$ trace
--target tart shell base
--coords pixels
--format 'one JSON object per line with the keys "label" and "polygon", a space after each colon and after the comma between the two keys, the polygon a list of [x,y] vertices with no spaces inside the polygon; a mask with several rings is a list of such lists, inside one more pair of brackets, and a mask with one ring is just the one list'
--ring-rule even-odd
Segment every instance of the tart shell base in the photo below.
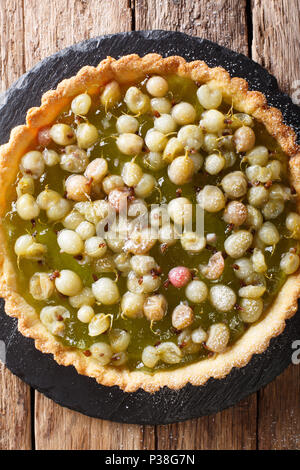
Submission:
{"label": "tart shell base", "polygon": [[[120,410],[124,411],[130,402],[130,408],[144,408],[145,403],[140,398],[145,398],[145,392],[141,391],[129,395],[124,393],[116,387],[109,389],[100,386],[92,380],[77,374],[73,368],[61,368],[48,356],[42,355],[32,347],[28,348],[28,353],[22,353],[26,359],[31,352],[49,362],[48,370],[54,368],[55,374],[60,371],[60,378],[72,374],[72,382],[82,381],[81,389],[82,393],[85,385],[93,383],[94,394],[98,389],[99,399],[107,389],[107,394],[118,394],[119,411],[111,403],[113,410],[110,415],[108,410],[93,410],[81,404],[79,396],[76,404],[70,402],[71,398],[64,396],[64,400],[50,392],[38,383],[38,376],[29,378],[17,366],[15,357],[11,369],[33,385],[64,405],[94,416],[128,422],[168,422],[186,419],[217,411],[231,404],[268,382],[282,370],[283,363],[287,365],[292,353],[291,346],[292,338],[286,344],[287,354],[270,363],[272,374],[260,381],[254,379],[260,377],[261,371],[269,368],[263,366],[264,358],[270,356],[274,348],[269,348],[264,355],[255,356],[245,369],[232,371],[228,376],[232,366],[241,367],[249,361],[253,353],[263,352],[268,345],[270,338],[281,333],[285,325],[285,319],[294,314],[297,306],[298,289],[290,278],[279,298],[273,319],[269,316],[257,325],[258,330],[251,329],[253,339],[251,349],[256,342],[256,348],[250,350],[242,341],[245,335],[237,346],[239,351],[233,348],[221,356],[171,372],[157,374],[145,380],[144,373],[126,373],[116,378],[113,371],[105,374],[91,363],[87,364],[73,352],[62,348],[42,327],[36,315],[22,300],[10,292],[13,281],[13,274],[6,264],[6,285],[11,287],[2,293],[7,297],[6,311],[20,318],[20,310],[23,318],[19,320],[19,329],[26,335],[37,338],[36,346],[45,352],[55,353],[57,362],[67,365],[73,363],[79,372],[94,376],[103,384],[110,385],[117,384],[129,392],[135,390],[141,386],[151,392],[166,384],[172,388],[179,389],[189,380],[196,385],[202,385],[212,376],[220,378],[227,376],[225,380],[210,380],[205,387],[198,388],[188,385],[177,392],[164,389],[154,394],[149,401],[149,409],[143,411],[147,416],[142,417],[142,409],[139,417],[135,414],[125,417],[119,416]],[[8,129],[24,120],[25,116],[20,114],[16,118],[14,111],[22,103],[24,111],[36,103],[36,97],[41,93],[28,93],[28,87],[32,90],[31,86],[39,88],[39,82],[45,91],[56,85],[66,73],[65,67],[67,63],[67,75],[72,76],[77,72],[81,64],[88,63],[95,65],[108,54],[116,56],[134,51],[143,54],[154,49],[164,54],[172,53],[184,56],[189,61],[200,57],[210,65],[223,65],[236,76],[246,76],[251,87],[258,88],[267,95],[272,94],[272,99],[275,105],[285,111],[290,124],[299,124],[299,110],[283,95],[276,90],[276,81],[262,68],[245,57],[232,52],[206,41],[176,33],[168,33],[154,31],[151,39],[150,33],[130,33],[92,40],[69,48],[45,60],[23,78],[6,94],[8,105],[3,104],[1,116],[1,141],[6,142]],[[206,396],[207,405],[203,396],[196,398],[198,391],[205,394],[212,385],[211,395],[219,396],[219,406],[211,404],[212,397]],[[15,332],[10,340],[18,339],[17,344],[33,343]],[[285,138],[291,154],[294,139],[287,133]],[[33,110],[29,115],[29,123],[34,126],[38,115]],[[253,362],[262,368],[257,376],[250,371]],[[31,365],[41,372],[39,366],[41,359],[30,359]],[[171,417],[172,408],[175,398],[180,410]],[[160,403],[161,418],[154,412],[155,404]],[[289,329],[289,324],[283,335],[271,341],[275,343],[285,337]],[[55,98],[50,92],[47,96],[47,101],[52,102]],[[290,298],[289,308],[283,308],[286,298]],[[166,43],[175,44],[172,50],[166,50]],[[162,409],[167,401],[170,405],[166,411]],[[26,138],[31,139],[31,131],[26,131]],[[245,377],[248,376],[249,387],[245,387]],[[297,322],[297,316],[288,323]],[[168,373],[167,380],[160,376]],[[152,55],[152,65],[157,59]],[[53,387],[59,395],[59,387]],[[232,395],[227,382],[231,383]],[[244,387],[239,378],[244,378]],[[215,392],[224,389],[221,394]],[[163,394],[170,394],[169,399]],[[272,119],[278,121],[274,114]],[[4,317],[6,324],[10,321]],[[278,371],[274,373],[275,364]],[[24,366],[24,358],[20,364]],[[15,133],[21,132],[20,127]]]}

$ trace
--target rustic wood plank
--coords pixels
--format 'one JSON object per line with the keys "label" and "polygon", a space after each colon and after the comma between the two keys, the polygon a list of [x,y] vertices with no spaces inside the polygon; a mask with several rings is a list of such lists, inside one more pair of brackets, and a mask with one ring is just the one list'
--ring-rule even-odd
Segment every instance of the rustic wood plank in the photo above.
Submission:
{"label": "rustic wood plank", "polygon": [[220,0],[216,2],[215,0],[198,1],[192,0],[166,0],[162,2],[161,0],[136,0],[135,11],[135,26],[137,30],[148,29],[167,29],[171,30],[182,31],[188,34],[200,36],[211,40],[242,53],[248,54],[248,45],[246,11],[246,0]]}
{"label": "rustic wood plank", "polygon": [[0,450],[31,450],[31,417],[30,394],[30,387],[25,384],[6,369],[4,365],[0,362],[0,385],[1,389],[0,400]]}
{"label": "rustic wood plank", "polygon": [[59,406],[41,394],[37,393],[35,406],[36,448],[42,450],[53,450],[57,449],[62,450],[125,450],[154,449],[155,438],[154,433],[154,427],[149,426],[127,425],[89,418],[80,414]]}
{"label": "rustic wood plank", "polygon": [[275,380],[265,388],[259,392],[258,432],[258,448],[265,450],[287,450],[300,449],[300,412],[299,407],[300,377],[300,367],[292,364],[288,369]]}
{"label": "rustic wood plank", "polygon": [[[51,8],[45,8],[45,3],[38,0],[24,0],[25,12],[25,59],[26,69],[31,67],[42,58],[51,54],[69,45],[94,36],[122,31],[131,30],[132,15],[130,4],[127,0],[111,0],[108,8],[105,0],[95,2],[82,0],[51,0]],[[138,426],[128,426],[89,418],[59,406],[40,394],[36,392],[35,417],[35,436],[37,449],[139,449],[146,448],[153,449],[155,440],[154,428]]]}
{"label": "rustic wood plank", "polygon": [[[0,449],[6,450],[11,449],[31,449],[31,431],[30,388],[12,374],[0,362],[0,386],[1,390],[0,399]],[[1,69],[0,90],[4,91],[24,72],[23,25],[23,9],[21,0],[0,0],[0,65]]]}
{"label": "rustic wood plank", "polygon": [[38,0],[24,0],[25,24],[25,33],[26,69],[30,68],[42,58],[74,43],[103,34],[108,34],[130,30],[132,21],[132,13],[129,0],[110,0],[109,3],[105,0],[92,1],[82,0],[52,0],[47,2]]}
{"label": "rustic wood plank", "polygon": [[241,449],[246,450],[252,450],[256,448],[256,396],[255,394],[241,402],[234,407],[223,411],[215,415],[185,422],[166,426],[159,426],[157,430],[158,434],[157,439],[158,449],[166,450],[171,449],[178,450],[182,449],[193,450],[197,449],[204,450],[221,450],[228,449],[237,450]]}
{"label": "rustic wood plank", "polygon": [[[137,0],[135,7],[135,21],[136,29],[169,29],[182,31],[192,35],[196,35],[210,39],[240,52],[248,55],[248,43],[246,9],[246,1],[233,0],[196,2],[192,0],[170,0],[163,2],[159,0]],[[213,416],[178,424],[157,427],[157,443],[159,449],[254,449],[256,445],[256,422],[257,402],[256,393],[235,407]]]}
{"label": "rustic wood plank", "polygon": [[[252,51],[253,59],[260,63],[275,75],[281,88],[287,92],[291,92],[294,80],[299,80],[299,63],[300,42],[299,38],[300,20],[299,16],[300,0],[271,0],[267,3],[259,0],[252,0],[253,26],[253,42]],[[300,380],[300,369],[296,366],[290,366],[281,376],[259,393],[258,424],[258,444],[260,449],[300,449],[300,444],[300,411],[299,402]]]}
{"label": "rustic wood plank", "polygon": [[252,0],[253,32],[252,55],[254,60],[258,62],[275,75],[283,90],[288,92],[294,80],[299,80],[299,62],[300,40],[299,34],[300,24],[300,15],[299,17],[300,4],[300,0],[271,0],[267,2],[260,0]]}
{"label": "rustic wood plank", "polygon": [[23,45],[24,41],[24,35],[23,12],[22,0],[0,0],[0,54],[1,74],[0,78],[1,86],[1,91],[6,90],[18,77],[24,73],[24,49]]}

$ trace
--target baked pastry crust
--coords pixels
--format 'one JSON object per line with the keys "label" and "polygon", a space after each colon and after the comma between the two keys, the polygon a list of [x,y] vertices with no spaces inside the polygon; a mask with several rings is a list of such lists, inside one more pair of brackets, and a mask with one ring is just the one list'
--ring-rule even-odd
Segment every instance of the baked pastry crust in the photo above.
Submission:
{"label": "baked pastry crust", "polygon": [[[220,67],[210,68],[202,61],[186,62],[183,58],[176,56],[164,58],[156,54],[149,54],[141,58],[133,53],[118,60],[109,57],[101,62],[96,68],[89,66],[83,67],[76,76],[62,81],[55,90],[51,90],[44,94],[41,101],[41,106],[29,109],[26,119],[26,124],[13,129],[8,143],[0,147],[0,216],[4,215],[18,170],[19,162],[25,151],[34,144],[39,129],[50,124],[75,96],[86,91],[91,94],[96,93],[108,82],[115,79],[121,83],[135,82],[147,75],[158,74],[177,74],[182,77],[189,78],[200,84],[207,83],[221,90],[225,101],[233,105],[234,109],[251,115],[264,125],[269,133],[275,138],[289,158],[290,180],[297,193],[297,207],[300,212],[300,150],[296,143],[296,136],[294,131],[284,123],[282,114],[278,109],[268,106],[265,96],[258,91],[249,91],[247,82],[240,78],[230,78],[229,73]],[[251,325],[241,338],[223,353],[177,369],[157,372],[153,375],[137,371],[121,370],[108,366],[101,366],[91,357],[86,357],[82,352],[63,346],[46,328],[41,322],[38,314],[17,291],[16,282],[17,274],[8,255],[3,227],[0,221],[0,294],[5,300],[5,310],[8,315],[18,318],[18,329],[24,335],[34,339],[36,348],[45,353],[52,353],[56,361],[64,366],[73,365],[79,373],[95,378],[98,383],[108,386],[117,385],[126,392],[132,392],[140,388],[152,393],[164,386],[174,389],[179,389],[189,382],[193,385],[203,385],[211,377],[218,379],[224,378],[234,367],[243,367],[249,362],[253,355],[261,353],[267,348],[272,337],[279,335],[284,330],[286,320],[295,314],[300,293],[300,271],[289,276],[271,307],[257,323]]]}

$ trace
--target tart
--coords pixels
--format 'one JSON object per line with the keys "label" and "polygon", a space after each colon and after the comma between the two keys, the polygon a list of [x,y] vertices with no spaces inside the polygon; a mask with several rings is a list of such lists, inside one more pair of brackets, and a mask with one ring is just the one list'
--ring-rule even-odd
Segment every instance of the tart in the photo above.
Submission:
{"label": "tart", "polygon": [[43,95],[41,106],[28,110],[26,124],[13,129],[9,142],[0,148],[1,290],[7,314],[18,318],[18,326],[21,333],[34,339],[36,347],[44,353],[52,353],[58,364],[74,366],[79,373],[95,378],[100,384],[119,387],[129,392],[142,388],[151,393],[164,386],[177,389],[188,383],[202,386],[210,377],[224,378],[232,368],[245,366],[254,354],[264,352],[272,338],[284,330],[286,320],[296,312],[300,293],[299,254],[300,226],[299,204],[300,182],[300,155],[294,131],[284,124],[281,111],[270,107],[261,92],[249,91],[246,80],[232,77],[222,68],[210,68],[202,61],[188,63],[181,57],[161,57],[155,53],[141,58],[133,54],[117,60],[109,57],[95,68],[88,66]]}

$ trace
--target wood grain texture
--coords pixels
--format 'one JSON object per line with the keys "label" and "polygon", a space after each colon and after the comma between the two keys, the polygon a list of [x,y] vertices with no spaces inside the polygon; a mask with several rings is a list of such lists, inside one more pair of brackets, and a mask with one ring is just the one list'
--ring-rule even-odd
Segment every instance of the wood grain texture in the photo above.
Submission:
{"label": "wood grain texture", "polygon": [[269,385],[259,392],[258,432],[258,448],[265,450],[283,450],[300,449],[300,402],[299,398],[300,394],[300,367],[292,364],[288,369]]}
{"label": "wood grain texture", "polygon": [[244,400],[234,407],[212,416],[205,417],[198,419],[166,426],[158,426],[157,433],[157,437],[158,449],[168,450],[169,449],[179,450],[183,449],[190,450],[222,450],[226,449],[237,450],[237,449],[250,450],[256,449],[256,416],[257,410],[256,399],[256,395],[252,395],[249,399]]}
{"label": "wood grain texture", "polygon": [[98,35],[115,33],[121,31],[127,31],[131,29],[132,17],[132,13],[129,0],[99,0],[95,1],[91,0],[24,0],[24,10],[25,46],[26,55],[25,60],[26,69],[30,68],[41,59],[59,50],[72,44]]}
{"label": "wood grain texture", "polygon": [[135,5],[135,26],[137,30],[150,29],[163,29],[181,31],[191,35],[196,35],[213,41],[247,55],[248,51],[248,43],[246,13],[246,0],[208,0],[204,1],[186,0],[136,0]]}
{"label": "wood grain texture", "polygon": [[300,79],[299,61],[300,45],[300,17],[299,13],[300,7],[300,0],[271,0],[267,1],[261,0],[252,0],[253,32],[253,36],[252,51],[253,59],[268,69],[271,73],[275,75],[279,83],[284,91],[288,92],[289,88],[293,81]]}
{"label": "wood grain texture", "polygon": [[24,33],[23,10],[22,0],[0,0],[0,33],[1,37],[0,44],[0,60],[1,74],[0,78],[1,84],[1,91],[6,90],[18,77],[24,73]]}
{"label": "wood grain texture", "polygon": [[[248,42],[246,12],[246,1],[242,0],[219,1],[209,0],[205,2],[170,0],[163,2],[159,0],[137,0],[135,5],[136,29],[169,29],[182,31],[192,35],[197,35],[211,40],[248,55]],[[256,393],[245,401],[235,407],[211,417],[207,417],[192,421],[164,426],[157,426],[157,441],[159,449],[253,449],[256,445],[256,410],[257,404]]]}
{"label": "wood grain texture", "polygon": [[[0,449],[31,449],[31,427],[30,404],[30,388],[19,379],[12,374],[0,363]],[[22,1],[18,0],[0,0],[0,32],[1,36],[0,47],[0,65],[1,69],[0,86],[2,91],[8,88],[24,71],[23,26],[23,14]]]}
{"label": "wood grain texture", "polygon": [[[252,0],[253,28],[253,41],[252,50],[253,58],[275,75],[282,90],[291,93],[294,80],[300,80],[299,58],[300,50],[300,39],[299,35],[300,23],[299,13],[300,7],[300,0],[271,0],[267,2],[256,0]],[[290,366],[283,374],[259,393],[258,445],[259,449],[300,449],[300,370],[299,366]]]}
{"label": "wood grain texture", "polygon": [[35,435],[36,449],[45,450],[53,450],[57,449],[64,450],[105,450],[116,449],[125,450],[154,449],[155,443],[154,427],[149,426],[127,425],[89,418],[85,416],[62,407],[56,404],[42,395],[37,393],[35,405]]}
{"label": "wood grain texture", "polygon": [[[124,0],[110,0],[108,9],[106,0],[95,1],[77,0],[53,0],[45,2],[38,0],[24,0],[25,60],[26,69],[30,68],[41,59],[69,45],[93,36],[131,30],[132,14],[129,1]],[[132,449],[153,448],[155,442],[153,429],[140,426],[127,426],[89,418],[61,407],[37,392],[36,394],[35,413],[35,440],[37,449]],[[47,2],[48,7],[44,8]]]}
{"label": "wood grain texture", "polygon": [[0,450],[31,450],[31,420],[30,397],[30,388],[6,369],[2,363],[0,363],[0,385],[1,389],[0,400]]}

